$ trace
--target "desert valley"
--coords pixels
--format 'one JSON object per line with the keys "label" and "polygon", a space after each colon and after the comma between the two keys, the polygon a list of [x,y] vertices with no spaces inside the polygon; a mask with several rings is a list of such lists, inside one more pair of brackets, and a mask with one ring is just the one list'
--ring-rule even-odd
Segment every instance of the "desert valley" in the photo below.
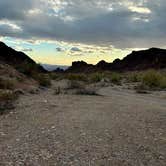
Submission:
{"label": "desert valley", "polygon": [[96,65],[90,65],[84,62],[75,62],[66,70],[57,70],[50,72],[44,69],[41,65],[36,63],[24,53],[18,52],[1,42],[0,45],[0,165],[33,166],[73,165],[116,166],[147,166],[164,166],[166,162],[166,111],[166,76],[165,72],[166,68],[166,50],[154,48],[147,50],[133,52],[122,60],[117,59],[112,63],[100,62]]}

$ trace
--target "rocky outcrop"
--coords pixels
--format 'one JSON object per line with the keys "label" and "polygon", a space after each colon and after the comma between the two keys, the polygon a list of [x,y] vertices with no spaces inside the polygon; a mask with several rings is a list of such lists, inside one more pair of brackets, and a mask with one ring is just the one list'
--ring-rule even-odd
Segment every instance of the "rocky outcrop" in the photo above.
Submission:
{"label": "rocky outcrop", "polygon": [[91,64],[87,64],[86,62],[82,61],[75,61],[77,62],[73,62],[71,67],[70,67],[65,71],[69,72],[73,72],[77,73],[78,71],[78,73],[82,72],[86,72],[93,71],[95,70],[95,66]]}
{"label": "rocky outcrop", "polygon": [[114,60],[112,63],[108,63],[102,60],[98,64],[94,65],[87,64],[87,63],[82,61],[80,62],[73,62],[72,65],[67,71],[72,72],[84,72],[99,71],[103,70],[116,71],[133,71],[138,70],[155,69],[161,69],[166,68],[166,50],[164,49],[155,48],[151,48],[147,50],[138,51],[134,51],[123,59],[122,60],[118,59]]}
{"label": "rocky outcrop", "polygon": [[46,70],[40,65],[36,64],[36,62],[32,60],[32,59],[22,52],[19,52],[9,47],[2,42],[0,42],[0,61],[1,63],[5,63],[10,65],[16,68],[21,71],[24,71],[24,66],[26,69],[28,65],[34,68],[33,69],[33,70],[37,70],[37,72],[46,72]]}

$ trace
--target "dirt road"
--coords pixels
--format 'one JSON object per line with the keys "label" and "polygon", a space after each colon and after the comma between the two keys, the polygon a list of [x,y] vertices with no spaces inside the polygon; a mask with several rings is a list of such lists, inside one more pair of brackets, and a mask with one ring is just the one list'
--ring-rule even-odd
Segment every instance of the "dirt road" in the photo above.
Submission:
{"label": "dirt road", "polygon": [[16,109],[7,115],[0,116],[0,165],[5,166],[65,166],[152,166],[165,166],[166,162],[166,96],[143,94],[138,94],[125,90],[120,90],[109,87],[100,90],[99,92],[102,96],[59,95],[54,95],[51,89],[40,92],[40,94],[32,95],[28,94],[20,97]]}

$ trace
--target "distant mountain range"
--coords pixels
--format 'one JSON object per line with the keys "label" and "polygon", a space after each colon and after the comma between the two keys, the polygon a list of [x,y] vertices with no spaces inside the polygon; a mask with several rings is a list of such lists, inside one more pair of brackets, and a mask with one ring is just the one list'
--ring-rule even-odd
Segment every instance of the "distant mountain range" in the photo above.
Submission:
{"label": "distant mountain range", "polygon": [[58,68],[64,70],[68,69],[69,67],[70,66],[57,65],[43,64],[41,64],[44,68],[45,69],[49,71],[54,71],[58,69]]}
{"label": "distant mountain range", "polygon": [[164,49],[155,48],[151,48],[147,50],[138,51],[134,51],[121,60],[119,59],[114,60],[112,63],[108,63],[102,60],[97,64],[96,65],[88,64],[87,63],[83,61],[73,62],[71,67],[54,65],[44,64],[39,65],[28,56],[22,52],[19,52],[9,47],[2,42],[0,42],[0,61],[1,63],[5,63],[11,65],[17,69],[18,71],[22,72],[26,71],[29,66],[30,70],[34,70],[37,72],[41,72],[54,71],[61,72],[64,70],[67,72],[91,72],[108,70],[109,71],[127,71],[144,70],[153,68],[154,69],[161,69],[166,68],[166,50]]}
{"label": "distant mountain range", "polygon": [[17,51],[7,46],[5,43],[1,42],[0,43],[0,62],[1,62],[14,66],[16,68],[22,67],[21,68],[25,67],[24,64],[26,65],[28,64],[34,66],[32,67],[36,66],[37,70],[39,70],[39,72],[53,71],[59,69],[66,70],[69,66],[52,65],[48,64],[41,64],[39,65],[27,55],[25,53]]}
{"label": "distant mountain range", "polygon": [[66,71],[69,72],[90,72],[106,70],[111,71],[134,71],[138,70],[155,69],[161,69],[166,68],[166,50],[164,49],[155,48],[151,48],[147,50],[138,51],[134,51],[130,54],[125,57],[125,58],[121,60],[119,59],[115,59],[112,63],[108,63],[102,60],[97,64],[96,65],[88,64],[87,63],[83,61],[73,62],[71,67]]}

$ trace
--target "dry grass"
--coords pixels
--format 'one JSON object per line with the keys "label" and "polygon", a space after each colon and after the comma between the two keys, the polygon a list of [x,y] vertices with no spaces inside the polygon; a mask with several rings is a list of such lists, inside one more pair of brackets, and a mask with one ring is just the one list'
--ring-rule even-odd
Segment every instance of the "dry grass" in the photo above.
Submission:
{"label": "dry grass", "polygon": [[146,72],[143,74],[142,80],[142,84],[148,87],[153,89],[154,88],[158,88],[165,89],[166,87],[166,76],[160,72],[158,71],[152,70],[150,70]]}

